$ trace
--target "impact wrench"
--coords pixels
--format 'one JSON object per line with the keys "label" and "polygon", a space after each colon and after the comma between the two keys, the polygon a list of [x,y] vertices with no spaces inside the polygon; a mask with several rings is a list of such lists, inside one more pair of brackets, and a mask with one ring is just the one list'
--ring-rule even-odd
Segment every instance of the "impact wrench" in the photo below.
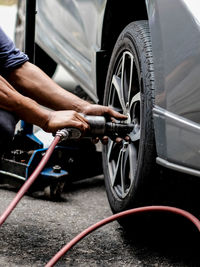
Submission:
{"label": "impact wrench", "polygon": [[[133,209],[118,213],[103,220],[93,225],[78,235],[73,239],[65,246],[47,263],[46,267],[51,267],[68,251],[77,243],[87,235],[100,227],[113,221],[134,214],[140,214],[140,213],[156,211],[170,212],[184,217],[193,223],[200,232],[200,221],[195,216],[188,212],[184,210],[173,207],[163,206],[150,206],[148,207],[142,207]],[[45,166],[49,159],[54,149],[59,142],[64,140],[71,139],[78,139],[81,137],[81,133],[78,129],[74,128],[68,128],[57,131],[56,135],[52,143],[39,164],[35,170],[21,188],[13,200],[8,207],[0,217],[0,226],[3,224],[10,214],[27,191],[36,179]],[[90,130],[88,133],[88,137],[96,137],[107,136],[113,139],[117,137],[124,137],[134,131],[134,125],[132,124],[109,122],[106,121],[105,117],[101,116],[85,116],[90,126]]]}

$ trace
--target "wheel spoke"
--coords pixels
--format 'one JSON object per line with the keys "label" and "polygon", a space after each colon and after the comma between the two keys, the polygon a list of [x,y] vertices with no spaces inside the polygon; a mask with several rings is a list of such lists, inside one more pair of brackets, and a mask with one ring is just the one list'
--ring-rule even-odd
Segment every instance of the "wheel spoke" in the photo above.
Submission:
{"label": "wheel spoke", "polygon": [[130,138],[132,142],[135,142],[140,140],[141,136],[140,126],[137,124],[136,124],[133,130],[129,135]]}
{"label": "wheel spoke", "polygon": [[135,123],[133,131],[131,132],[129,136],[130,136],[132,142],[134,142],[140,140],[141,133],[140,129],[140,125],[139,121],[140,121],[138,117],[139,114],[136,115],[136,105],[138,105],[138,101],[140,104],[141,99],[141,95],[139,91],[132,99],[129,107],[130,108],[129,112],[134,115],[133,116],[132,118],[133,120],[134,125]]}
{"label": "wheel spoke", "polygon": [[121,156],[120,169],[121,186],[121,190],[122,198],[124,197],[125,193],[125,165],[126,167],[125,162],[125,152],[123,152]]}
{"label": "wheel spoke", "polygon": [[126,182],[125,184],[126,176],[127,160],[129,156],[129,152],[127,148],[123,153],[121,159],[120,169],[121,183],[121,190],[122,198],[124,198],[126,194],[126,187],[125,189]]}
{"label": "wheel spoke", "polygon": [[132,87],[133,75],[134,57],[130,52],[127,51],[123,53],[122,62],[122,69],[121,82],[121,86],[123,94],[126,104],[130,102],[130,98]]}
{"label": "wheel spoke", "polygon": [[130,177],[131,183],[132,185],[135,176],[135,172],[137,167],[137,151],[134,145],[133,144],[129,144],[128,150],[129,152],[129,157],[130,173]]}
{"label": "wheel spoke", "polygon": [[114,167],[112,171],[110,172],[111,176],[110,175],[111,179],[111,183],[112,187],[114,186],[116,179],[119,169],[121,159],[123,151],[122,153],[122,150],[120,150],[118,157],[117,162]]}
{"label": "wheel spoke", "polygon": [[[126,56],[128,52],[124,52],[122,58],[121,73],[121,92],[123,96],[123,99],[124,97],[125,99],[126,91],[124,90],[128,90],[127,78],[126,71]],[[126,101],[124,98],[125,103],[125,107],[126,106],[127,100],[126,98]]]}
{"label": "wheel spoke", "polygon": [[124,99],[124,97],[122,91],[121,84],[121,80],[117,75],[113,75],[112,82],[113,85],[117,93],[120,104],[124,113],[126,114],[126,105]]}
{"label": "wheel spoke", "polygon": [[129,107],[130,111],[131,110],[133,105],[137,102],[140,102],[141,100],[141,94],[139,91],[132,99],[130,104]]}
{"label": "wheel spoke", "polygon": [[107,160],[109,163],[111,159],[110,156],[111,158],[111,154],[113,147],[114,143],[110,138],[107,145],[107,152],[108,150],[107,155]]}
{"label": "wheel spoke", "polygon": [[133,71],[134,59],[133,55],[129,53],[130,59],[131,59],[130,66],[130,70],[129,81],[128,96],[128,103],[130,103],[131,92],[132,90],[133,74]]}

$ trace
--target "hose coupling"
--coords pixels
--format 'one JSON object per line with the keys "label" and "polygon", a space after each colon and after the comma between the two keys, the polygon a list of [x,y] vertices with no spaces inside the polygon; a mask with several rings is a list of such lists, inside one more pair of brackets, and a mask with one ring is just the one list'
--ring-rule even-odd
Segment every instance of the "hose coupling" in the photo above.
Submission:
{"label": "hose coupling", "polygon": [[56,136],[59,136],[60,138],[60,142],[63,141],[65,141],[69,139],[79,139],[81,136],[81,131],[79,129],[75,128],[62,128],[64,129],[59,130],[56,132]]}

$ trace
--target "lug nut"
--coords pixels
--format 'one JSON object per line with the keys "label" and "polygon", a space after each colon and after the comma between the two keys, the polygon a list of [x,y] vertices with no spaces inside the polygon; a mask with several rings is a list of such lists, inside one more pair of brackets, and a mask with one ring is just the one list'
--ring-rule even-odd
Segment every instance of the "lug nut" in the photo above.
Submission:
{"label": "lug nut", "polygon": [[53,172],[56,173],[60,173],[61,171],[61,166],[57,165],[53,166]]}

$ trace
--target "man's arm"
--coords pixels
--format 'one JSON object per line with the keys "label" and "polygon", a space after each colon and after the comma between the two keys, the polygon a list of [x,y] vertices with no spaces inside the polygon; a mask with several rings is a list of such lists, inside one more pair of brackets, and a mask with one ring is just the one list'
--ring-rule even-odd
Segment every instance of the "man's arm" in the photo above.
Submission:
{"label": "man's arm", "polygon": [[43,126],[48,119],[49,113],[46,109],[41,109],[37,103],[27,97],[25,97],[19,93],[1,76],[0,77],[0,108],[10,111],[15,113],[18,117],[27,121],[27,119],[30,120],[30,123],[33,123],[41,127],[43,127]]}
{"label": "man's arm", "polygon": [[[3,31],[0,27],[0,72],[5,76],[6,80],[2,77],[0,79],[0,108],[14,112],[19,118],[24,120],[27,122],[38,125],[46,131],[53,132],[65,127],[76,127],[83,131],[87,130],[89,126],[86,119],[81,116],[78,112],[94,115],[109,115],[121,119],[126,118],[126,117],[109,108],[98,105],[93,105],[66,91],[59,86],[42,71],[34,65],[28,62],[28,57],[18,49],[16,48],[14,44]],[[37,103],[55,110],[48,111]]]}
{"label": "man's arm", "polygon": [[15,69],[10,72],[7,78],[8,81],[12,84],[15,89],[24,95],[29,97],[33,99],[40,104],[46,107],[50,108],[54,110],[74,110],[78,112],[82,112],[82,107],[88,104],[87,102],[68,92],[59,86],[40,69],[36,65],[26,62],[18,68]]}
{"label": "man's arm", "polygon": [[93,105],[83,100],[71,93],[63,89],[50,78],[40,69],[34,65],[26,61],[23,65],[11,71],[8,76],[8,80],[14,87],[18,91],[24,95],[29,97],[33,99],[42,105],[55,110],[74,110],[85,114],[96,115],[109,115],[119,119],[125,119],[127,116],[122,115],[110,108],[104,106],[98,105]]}
{"label": "man's arm", "polygon": [[43,129],[48,132],[55,132],[59,129],[66,127],[76,127],[83,131],[83,132],[87,130],[89,126],[88,127],[87,121],[75,111],[68,111],[64,110],[60,111],[51,111],[44,108],[39,105],[33,100],[28,97],[24,96],[15,90],[12,85],[11,85],[0,75],[0,108],[10,111],[14,113],[21,119],[27,122],[37,125]]}

